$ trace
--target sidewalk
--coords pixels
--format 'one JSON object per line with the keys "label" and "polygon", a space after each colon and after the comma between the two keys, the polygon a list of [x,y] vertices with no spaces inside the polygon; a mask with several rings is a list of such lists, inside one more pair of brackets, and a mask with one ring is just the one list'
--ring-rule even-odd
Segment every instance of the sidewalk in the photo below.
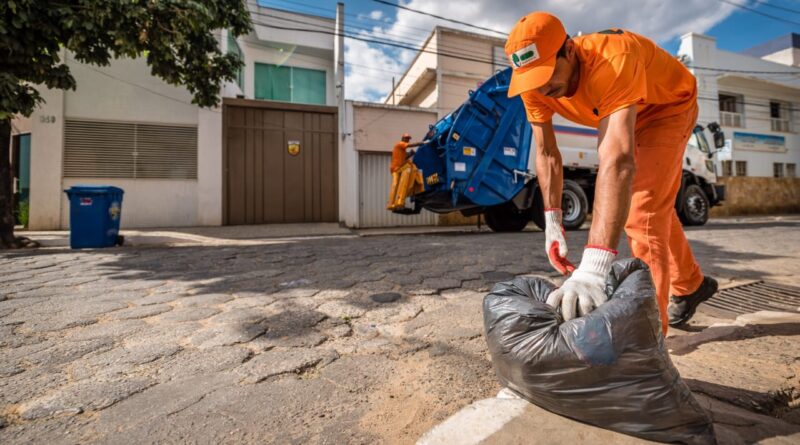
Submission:
{"label": "sidewalk", "polygon": [[[665,342],[674,363],[702,406],[712,414],[718,444],[800,444],[800,413],[796,408],[800,399],[797,383],[800,373],[800,358],[797,339],[800,334],[800,313],[760,312],[742,315],[733,320],[715,318],[703,312],[703,305],[687,330],[671,329]],[[655,443],[581,423],[549,412],[519,398],[507,395],[504,390],[496,397],[477,401],[467,406],[428,432],[418,441],[418,445],[443,445],[457,443],[461,445],[495,445],[522,444],[573,445],[577,443],[650,444]]]}

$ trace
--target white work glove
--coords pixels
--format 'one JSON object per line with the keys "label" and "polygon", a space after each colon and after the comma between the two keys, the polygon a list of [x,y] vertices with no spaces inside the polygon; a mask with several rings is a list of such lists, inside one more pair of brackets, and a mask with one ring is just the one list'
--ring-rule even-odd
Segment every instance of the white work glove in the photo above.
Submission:
{"label": "white work glove", "polygon": [[604,290],[606,277],[610,271],[612,263],[616,256],[617,252],[609,249],[587,246],[584,251],[582,260],[577,270],[565,281],[561,287],[553,291],[548,297],[546,303],[556,309],[561,305],[561,314],[566,322],[576,317],[576,304],[577,302],[577,315],[582,316],[587,314],[597,307],[606,302],[608,298]]}
{"label": "white work glove", "polygon": [[566,257],[568,253],[568,249],[565,237],[565,232],[562,223],[562,213],[561,209],[546,209],[544,213],[545,219],[545,224],[546,250],[550,264],[562,275],[567,275],[575,270],[574,266]]}

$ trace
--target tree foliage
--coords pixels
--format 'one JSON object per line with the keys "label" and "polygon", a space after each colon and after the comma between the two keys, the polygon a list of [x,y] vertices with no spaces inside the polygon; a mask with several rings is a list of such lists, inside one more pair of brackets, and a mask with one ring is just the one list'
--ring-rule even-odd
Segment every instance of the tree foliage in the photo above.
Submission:
{"label": "tree foliage", "polygon": [[6,0],[0,4],[0,74],[0,113],[30,115],[41,99],[35,85],[45,85],[49,88],[74,89],[76,85],[68,67],[61,58],[61,48],[66,49],[76,61],[96,65],[108,65],[113,58],[145,56],[153,74],[174,85],[183,85],[192,93],[195,103],[202,106],[217,105],[220,85],[223,80],[232,80],[241,63],[235,55],[222,53],[211,31],[228,28],[234,35],[245,34],[251,27],[245,1],[215,0],[198,1],[178,0],[80,0],[74,1]]}

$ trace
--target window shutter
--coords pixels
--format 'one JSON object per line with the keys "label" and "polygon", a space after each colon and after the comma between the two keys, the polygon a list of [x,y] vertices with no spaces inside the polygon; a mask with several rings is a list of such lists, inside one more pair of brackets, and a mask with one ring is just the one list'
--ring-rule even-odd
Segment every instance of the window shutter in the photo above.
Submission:
{"label": "window shutter", "polygon": [[190,126],[108,122],[71,119],[65,119],[64,177],[101,178],[186,179],[197,179],[197,126]]}

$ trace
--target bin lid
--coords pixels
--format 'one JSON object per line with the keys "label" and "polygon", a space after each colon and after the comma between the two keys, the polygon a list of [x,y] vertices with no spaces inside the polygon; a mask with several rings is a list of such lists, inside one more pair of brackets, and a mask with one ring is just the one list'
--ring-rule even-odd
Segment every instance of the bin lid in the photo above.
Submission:
{"label": "bin lid", "polygon": [[66,193],[71,194],[113,194],[111,193],[123,194],[124,190],[120,188],[112,186],[104,185],[75,185],[65,191]]}

